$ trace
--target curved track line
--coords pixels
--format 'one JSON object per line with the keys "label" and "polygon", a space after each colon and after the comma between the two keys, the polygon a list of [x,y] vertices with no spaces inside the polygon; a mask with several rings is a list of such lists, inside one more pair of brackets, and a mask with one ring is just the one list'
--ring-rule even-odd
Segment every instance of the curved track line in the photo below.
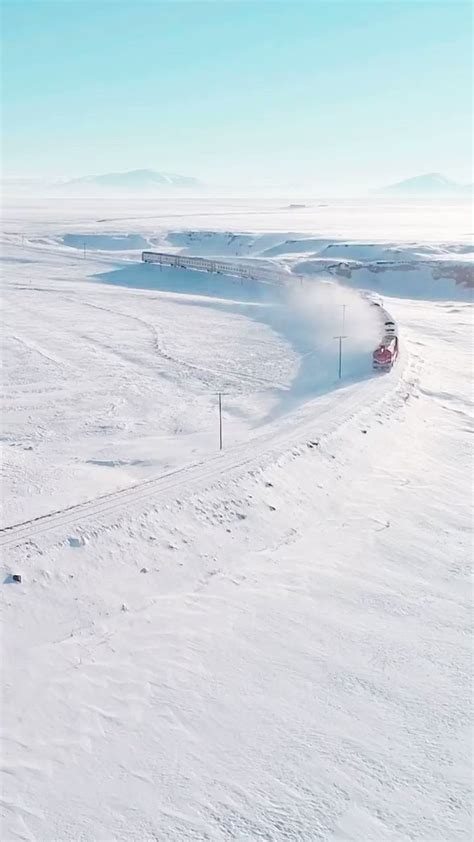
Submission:
{"label": "curved track line", "polygon": [[[300,446],[311,436],[323,441],[328,439],[338,430],[352,419],[389,401],[413,386],[407,377],[411,367],[409,362],[395,382],[384,377],[384,381],[369,379],[356,388],[352,386],[333,394],[329,405],[299,423],[288,420],[283,431],[263,432],[249,442],[240,443],[224,454],[219,454],[114,492],[107,493],[97,498],[19,523],[4,527],[0,532],[0,546],[4,547],[21,543],[45,532],[66,527],[103,515],[107,515],[146,500],[153,506],[163,499],[168,503],[170,499],[170,493],[179,491],[186,496],[207,487],[220,479],[235,479],[237,475],[255,465],[260,468],[283,455],[285,449]],[[311,408],[315,411],[324,397],[310,402],[305,408],[306,412]]]}
{"label": "curved track line", "polygon": [[[276,431],[272,431],[273,424],[249,441],[239,443],[224,454],[215,455],[114,492],[107,493],[93,499],[18,523],[0,528],[0,546],[4,547],[19,544],[43,533],[62,528],[102,515],[106,515],[138,502],[149,501],[153,506],[165,495],[168,502],[170,493],[179,490],[186,495],[215,482],[224,476],[228,479],[253,465],[263,466],[260,461],[281,456],[285,448],[299,446],[305,438],[317,436],[319,440],[324,440],[354,417],[384,402],[399,391],[404,382],[408,385],[406,374],[410,367],[409,361],[394,383],[395,372],[383,379],[373,378],[311,400],[298,411],[279,422]],[[321,403],[329,399],[330,405],[320,408]],[[153,327],[141,319],[136,318],[148,327]],[[383,308],[384,315],[389,316]]]}

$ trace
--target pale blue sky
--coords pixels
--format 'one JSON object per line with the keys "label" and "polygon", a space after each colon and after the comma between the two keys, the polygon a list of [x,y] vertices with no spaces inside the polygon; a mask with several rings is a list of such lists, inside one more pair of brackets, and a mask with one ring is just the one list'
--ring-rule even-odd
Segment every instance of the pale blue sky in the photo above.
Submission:
{"label": "pale blue sky", "polygon": [[3,168],[7,176],[72,176],[147,167],[197,176],[208,182],[254,185],[272,182],[284,186],[373,186],[428,171],[440,171],[455,179],[470,181],[471,147],[471,5],[463,1],[390,2],[266,0],[199,2],[136,0],[3,0],[3,115],[4,123]]}

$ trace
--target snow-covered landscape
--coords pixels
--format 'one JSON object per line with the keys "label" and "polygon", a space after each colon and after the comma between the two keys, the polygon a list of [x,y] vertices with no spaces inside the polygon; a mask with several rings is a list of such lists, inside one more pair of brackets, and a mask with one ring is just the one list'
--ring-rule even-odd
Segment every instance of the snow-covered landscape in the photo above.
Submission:
{"label": "snow-covered landscape", "polygon": [[[289,840],[452,842],[472,838],[470,787],[472,772],[470,606],[472,422],[472,233],[468,200],[300,200],[277,199],[10,200],[4,211],[2,243],[2,435],[4,479],[2,500],[3,838],[42,841]],[[401,354],[387,374],[372,371],[372,353],[384,336],[384,312],[396,321]],[[220,273],[142,262],[143,250],[226,262],[236,269]],[[222,451],[219,447],[219,393],[222,401]],[[337,336],[343,335],[340,379]]]}

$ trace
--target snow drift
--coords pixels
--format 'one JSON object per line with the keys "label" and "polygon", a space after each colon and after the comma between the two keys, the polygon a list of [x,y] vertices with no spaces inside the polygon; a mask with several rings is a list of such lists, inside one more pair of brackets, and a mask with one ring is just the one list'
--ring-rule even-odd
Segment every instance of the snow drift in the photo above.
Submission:
{"label": "snow drift", "polygon": [[102,233],[98,234],[84,233],[68,233],[61,238],[64,245],[79,249],[83,249],[84,245],[88,249],[105,251],[138,250],[148,248],[150,244],[148,239],[141,235],[131,233],[123,235]]}

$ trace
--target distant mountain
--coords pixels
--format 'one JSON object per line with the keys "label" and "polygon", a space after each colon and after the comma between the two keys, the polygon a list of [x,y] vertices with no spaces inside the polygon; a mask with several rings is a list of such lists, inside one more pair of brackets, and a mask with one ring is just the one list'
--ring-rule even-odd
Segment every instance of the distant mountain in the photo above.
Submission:
{"label": "distant mountain", "polygon": [[148,168],[124,172],[109,173],[93,176],[87,176],[70,180],[56,186],[63,192],[100,193],[127,193],[162,192],[166,190],[183,189],[194,190],[204,185],[195,178],[172,173],[158,172]]}
{"label": "distant mountain", "polygon": [[469,194],[472,190],[472,185],[462,185],[450,180],[439,173],[429,173],[422,175],[416,176],[381,188],[375,191],[377,194],[404,196],[408,197],[451,196],[460,196]]}
{"label": "distant mountain", "polygon": [[55,180],[44,178],[3,178],[0,183],[3,193],[8,196],[25,195],[54,197],[60,195],[84,197],[94,196],[99,197],[126,195],[174,195],[178,193],[202,194],[207,190],[206,186],[196,178],[172,173],[160,172],[149,169],[141,169],[125,172],[109,173],[66,180]]}

